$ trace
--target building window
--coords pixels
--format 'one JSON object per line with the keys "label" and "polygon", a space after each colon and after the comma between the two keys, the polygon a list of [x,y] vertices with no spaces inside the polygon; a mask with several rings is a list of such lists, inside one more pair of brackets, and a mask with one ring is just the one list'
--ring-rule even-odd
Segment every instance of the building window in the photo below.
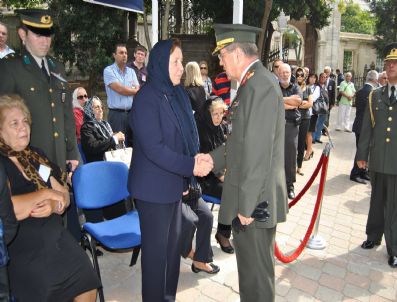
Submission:
{"label": "building window", "polygon": [[352,71],[353,65],[353,51],[349,50],[344,50],[343,63],[343,68],[344,72],[351,71]]}

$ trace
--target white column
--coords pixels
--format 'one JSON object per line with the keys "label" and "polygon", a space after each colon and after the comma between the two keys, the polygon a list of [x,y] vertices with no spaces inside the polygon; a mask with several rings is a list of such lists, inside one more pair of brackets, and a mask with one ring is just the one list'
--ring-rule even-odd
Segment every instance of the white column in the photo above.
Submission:
{"label": "white column", "polygon": [[233,24],[242,24],[243,22],[243,0],[233,0],[234,4],[233,5]]}
{"label": "white column", "polygon": [[152,39],[152,46],[154,46],[158,41],[158,0],[152,0]]}
{"label": "white column", "polygon": [[[243,0],[233,0],[234,4],[233,5],[233,24],[242,24],[243,22]],[[233,80],[231,81],[230,100],[232,101],[237,93],[238,85],[237,81]]]}

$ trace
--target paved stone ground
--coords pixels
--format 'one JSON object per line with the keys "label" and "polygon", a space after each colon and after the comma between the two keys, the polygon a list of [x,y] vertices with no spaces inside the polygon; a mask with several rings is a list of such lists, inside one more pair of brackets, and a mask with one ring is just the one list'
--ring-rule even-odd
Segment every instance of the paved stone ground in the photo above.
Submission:
{"label": "paved stone ground", "polygon": [[[336,111],[334,109],[331,122],[331,134],[336,148],[331,151],[327,180],[318,234],[326,240],[327,246],[322,250],[305,249],[297,261],[287,264],[276,261],[276,301],[397,301],[397,270],[389,267],[387,263],[387,254],[384,242],[375,249],[367,251],[360,248],[362,241],[366,239],[365,228],[369,202],[370,185],[357,184],[348,180],[355,152],[355,138],[353,133],[335,132],[332,126]],[[182,259],[177,301],[182,302],[198,301],[203,302],[211,301],[234,302],[239,301],[237,271],[234,255],[229,255],[222,252],[212,236],[215,263],[221,266],[220,273],[211,277],[203,273],[195,274],[190,270],[190,261]],[[113,253],[105,252],[104,256],[99,258],[106,301],[121,302],[140,301],[141,271],[139,263],[132,268],[128,267],[131,253]],[[299,203],[289,211],[287,222],[278,225],[276,240],[281,250],[286,254],[295,250],[307,229],[312,214],[318,187],[319,177]],[[314,144],[314,158],[303,165],[304,176],[297,175],[297,193],[306,184],[320,157],[323,145]],[[217,208],[214,212],[215,221],[217,217]],[[214,222],[213,236],[217,224]]]}

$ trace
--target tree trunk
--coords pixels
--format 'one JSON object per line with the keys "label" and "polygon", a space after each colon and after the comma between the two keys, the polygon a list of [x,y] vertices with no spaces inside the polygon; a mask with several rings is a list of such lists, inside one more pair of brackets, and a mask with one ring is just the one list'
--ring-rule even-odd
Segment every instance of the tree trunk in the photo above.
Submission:
{"label": "tree trunk", "polygon": [[149,32],[147,18],[146,10],[145,9],[143,16],[144,28],[144,32],[146,41],[148,48],[148,52],[150,52],[152,48],[152,44],[151,44]]}
{"label": "tree trunk", "polygon": [[271,41],[274,30],[273,26],[269,20],[267,25],[266,32],[266,38],[264,42],[263,51],[263,59],[267,66],[267,62],[270,52]]}
{"label": "tree trunk", "polygon": [[270,12],[272,8],[273,0],[265,0],[265,3],[263,16],[261,22],[261,28],[264,30],[259,34],[258,43],[258,50],[260,58],[263,58],[263,48],[268,25]]}
{"label": "tree trunk", "polygon": [[171,0],[165,0],[165,9],[162,22],[162,32],[161,34],[162,40],[168,39],[168,34],[169,20],[170,8],[170,4]]}

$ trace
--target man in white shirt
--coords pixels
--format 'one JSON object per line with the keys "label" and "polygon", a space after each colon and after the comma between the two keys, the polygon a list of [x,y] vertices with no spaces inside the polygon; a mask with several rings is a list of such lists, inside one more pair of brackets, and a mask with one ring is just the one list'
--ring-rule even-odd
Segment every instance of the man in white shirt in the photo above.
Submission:
{"label": "man in white shirt", "polygon": [[0,59],[2,59],[9,55],[13,54],[15,53],[13,49],[12,49],[7,45],[8,31],[7,27],[4,23],[0,22]]}

